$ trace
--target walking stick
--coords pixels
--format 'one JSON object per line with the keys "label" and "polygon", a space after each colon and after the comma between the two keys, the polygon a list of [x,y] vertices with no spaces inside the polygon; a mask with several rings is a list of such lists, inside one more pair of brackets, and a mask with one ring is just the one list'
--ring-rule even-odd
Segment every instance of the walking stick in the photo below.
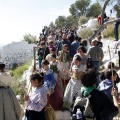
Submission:
{"label": "walking stick", "polygon": [[[111,66],[112,73],[112,77],[113,79],[113,68],[112,64],[111,53],[109,45],[108,48],[110,58]],[[112,79],[113,88],[114,88],[114,81]]]}

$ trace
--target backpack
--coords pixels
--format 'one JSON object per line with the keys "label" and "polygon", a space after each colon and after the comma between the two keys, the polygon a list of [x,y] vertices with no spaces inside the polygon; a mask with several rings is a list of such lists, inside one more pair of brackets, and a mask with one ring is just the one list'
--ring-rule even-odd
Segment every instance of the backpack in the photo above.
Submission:
{"label": "backpack", "polygon": [[95,115],[92,109],[92,105],[91,105],[89,100],[91,96],[91,95],[86,96],[88,97],[77,97],[75,101],[74,100],[73,108],[71,110],[72,114],[76,114],[78,107],[82,113],[82,120],[95,120]]}

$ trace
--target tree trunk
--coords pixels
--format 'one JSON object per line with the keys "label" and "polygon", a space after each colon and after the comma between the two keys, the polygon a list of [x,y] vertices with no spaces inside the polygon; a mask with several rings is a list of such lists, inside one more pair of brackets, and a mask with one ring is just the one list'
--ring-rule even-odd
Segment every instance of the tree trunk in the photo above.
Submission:
{"label": "tree trunk", "polygon": [[114,22],[119,21],[120,21],[120,18],[106,22],[105,24],[104,21],[104,13],[107,6],[110,1],[111,0],[106,0],[103,7],[102,12],[101,18],[102,16],[101,21],[102,19],[101,23],[102,23],[100,27],[99,26],[98,30],[95,31],[92,36],[88,39],[91,44],[91,40],[95,38],[98,34],[100,31],[101,33],[101,31],[104,27],[105,26]]}
{"label": "tree trunk", "polygon": [[91,44],[91,40],[92,40],[97,36],[99,32],[101,32],[102,29],[109,24],[111,24],[115,22],[120,21],[120,18],[106,22],[99,27],[98,30],[96,30],[92,36],[88,39]]}

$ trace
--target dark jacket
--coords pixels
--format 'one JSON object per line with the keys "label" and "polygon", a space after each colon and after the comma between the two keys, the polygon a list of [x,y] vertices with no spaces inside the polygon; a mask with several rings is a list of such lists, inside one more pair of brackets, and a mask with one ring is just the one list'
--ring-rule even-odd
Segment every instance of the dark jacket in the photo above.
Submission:
{"label": "dark jacket", "polygon": [[38,56],[40,60],[47,58],[45,57],[49,54],[49,50],[46,46],[46,48],[42,49],[44,48],[39,48],[38,51]]}
{"label": "dark jacket", "polygon": [[92,106],[92,108],[95,114],[96,118],[96,120],[112,120],[114,116],[115,117],[118,113],[118,108],[115,106],[114,105],[112,101],[110,101],[110,99],[106,96],[104,92],[96,90],[95,88],[90,94],[91,94],[91,98],[89,99]]}

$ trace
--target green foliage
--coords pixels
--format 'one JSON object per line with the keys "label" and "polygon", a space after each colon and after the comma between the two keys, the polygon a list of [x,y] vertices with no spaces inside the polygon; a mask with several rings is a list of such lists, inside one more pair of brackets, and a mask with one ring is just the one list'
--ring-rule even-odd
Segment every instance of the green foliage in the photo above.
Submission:
{"label": "green foliage", "polygon": [[84,23],[88,22],[88,18],[84,16],[81,16],[78,22],[79,25],[86,24]]}
{"label": "green foliage", "polygon": [[75,9],[75,4],[72,4],[69,9],[70,14],[75,18],[76,8]]}
{"label": "green foliage", "polygon": [[75,27],[78,26],[78,21],[77,23],[75,18],[74,20],[74,17],[71,15],[67,17],[66,20],[66,25],[67,27],[71,26]]}
{"label": "green foliage", "polygon": [[23,76],[24,71],[28,69],[29,65],[27,64],[23,64],[25,65],[22,65],[16,68],[15,70],[11,71],[11,75],[15,78],[17,79],[21,78],[22,74]]}
{"label": "green foliage", "polygon": [[69,11],[74,18],[76,19],[80,17],[81,16],[86,16],[87,12],[88,9],[90,4],[90,0],[77,0],[75,3],[70,6]]}
{"label": "green foliage", "polygon": [[102,33],[103,36],[106,37],[114,37],[114,28],[113,24],[111,24],[107,26],[107,30],[106,28]]}
{"label": "green foliage", "polygon": [[91,0],[78,0],[75,2],[75,6],[76,8],[79,12],[81,16],[86,16],[88,8],[90,4]]}
{"label": "green foliage", "polygon": [[19,99],[20,104],[24,104],[24,99],[23,99],[26,92],[25,86],[26,86],[25,82],[21,82],[17,80],[14,80],[11,87],[15,94],[16,95],[20,95],[21,97],[20,101]]}
{"label": "green foliage", "polygon": [[56,26],[55,25],[52,21],[49,26],[50,27],[52,28]]}
{"label": "green foliage", "polygon": [[93,16],[97,15],[101,14],[102,8],[100,4],[99,3],[95,3],[93,4],[92,4],[88,10],[87,17],[95,17]]}
{"label": "green foliage", "polygon": [[93,33],[93,32],[94,31],[89,28],[84,28],[78,31],[78,36],[83,38],[86,39],[90,37]]}
{"label": "green foliage", "polygon": [[55,25],[58,27],[62,27],[66,26],[66,17],[64,16],[58,16],[58,17],[55,21]]}
{"label": "green foliage", "polygon": [[37,39],[37,37],[30,34],[25,34],[23,37],[23,41],[25,41],[29,43],[36,43]]}

